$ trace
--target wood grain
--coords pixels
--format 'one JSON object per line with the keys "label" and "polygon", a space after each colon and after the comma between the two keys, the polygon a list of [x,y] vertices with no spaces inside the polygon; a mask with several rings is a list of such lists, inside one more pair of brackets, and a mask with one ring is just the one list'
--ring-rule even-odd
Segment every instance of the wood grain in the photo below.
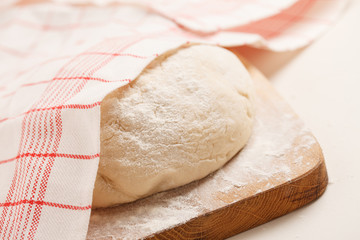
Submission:
{"label": "wood grain", "polygon": [[321,154],[319,154],[319,164],[309,172],[295,179],[280,186],[242,200],[215,211],[203,215],[191,220],[184,224],[161,232],[145,239],[157,239],[161,240],[168,239],[222,239],[227,238],[255,227],[295,210],[315,200],[321,196],[325,190],[328,182],[326,167]]}
{"label": "wood grain", "polygon": [[[283,126],[281,122],[281,116],[289,116],[286,121],[292,122],[291,131],[283,130],[285,134],[293,134],[290,148],[279,155],[267,156],[261,149],[261,134],[266,134],[265,130],[276,134],[274,129],[264,128],[260,131],[255,131],[253,139],[249,142],[247,152],[254,150],[258,154],[257,159],[271,157],[273,163],[286,166],[291,170],[288,175],[276,174],[265,178],[254,174],[253,179],[243,186],[230,182],[217,179],[217,175],[227,173],[235,179],[235,175],[230,174],[241,159],[236,157],[219,172],[183,187],[172,190],[132,203],[123,205],[113,208],[93,211],[91,218],[87,239],[120,239],[124,238],[165,239],[223,239],[255,227],[302,207],[320,197],[325,191],[328,181],[327,173],[323,156],[320,146],[316,141],[310,145],[305,145],[304,138],[316,139],[308,132],[304,132],[304,127],[299,118],[275,91],[265,77],[254,67],[238,55],[245,65],[254,80],[257,94],[257,117],[264,123],[270,122],[269,126],[281,129]],[[141,231],[141,226],[130,231],[123,226],[130,217],[141,219],[143,212],[139,210],[153,207],[164,203],[160,201],[170,202],[182,195],[187,196],[198,196],[189,204],[203,209],[189,220],[176,222],[163,229]],[[215,188],[226,188],[230,190],[226,191]],[[204,208],[204,203],[210,203]],[[301,162],[296,161],[300,156]],[[246,156],[246,151],[238,155],[242,154]],[[167,221],[166,216],[162,221]],[[280,121],[279,125],[275,121]]]}

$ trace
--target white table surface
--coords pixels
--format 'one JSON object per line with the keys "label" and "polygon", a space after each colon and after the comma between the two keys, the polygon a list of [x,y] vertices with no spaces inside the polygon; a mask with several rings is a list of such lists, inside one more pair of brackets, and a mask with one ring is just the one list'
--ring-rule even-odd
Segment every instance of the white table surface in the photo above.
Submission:
{"label": "white table surface", "polygon": [[254,50],[246,47],[240,48],[245,56],[267,76],[273,85],[304,121],[318,140],[323,150],[329,176],[329,184],[323,196],[311,204],[282,217],[231,238],[231,240],[256,240],[260,239],[273,240],[285,239],[308,240],[316,239],[337,240],[355,240],[360,239],[360,101],[360,0],[352,0],[338,23],[312,44],[304,49],[293,52],[281,53],[273,53],[262,50]]}

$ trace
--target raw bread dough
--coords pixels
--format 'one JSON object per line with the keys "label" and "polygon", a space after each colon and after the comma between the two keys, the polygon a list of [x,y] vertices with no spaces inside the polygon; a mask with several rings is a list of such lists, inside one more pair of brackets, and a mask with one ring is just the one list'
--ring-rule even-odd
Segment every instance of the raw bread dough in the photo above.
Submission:
{"label": "raw bread dough", "polygon": [[101,150],[99,167],[93,197],[93,208],[105,207],[133,201],[145,197],[154,193],[174,188],[204,177],[218,169],[233,157],[246,143],[251,133],[253,118],[252,96],[253,92],[252,81],[245,68],[236,56],[229,51],[219,47],[204,45],[193,45],[167,54],[155,60],[136,80],[106,96],[101,105]]}

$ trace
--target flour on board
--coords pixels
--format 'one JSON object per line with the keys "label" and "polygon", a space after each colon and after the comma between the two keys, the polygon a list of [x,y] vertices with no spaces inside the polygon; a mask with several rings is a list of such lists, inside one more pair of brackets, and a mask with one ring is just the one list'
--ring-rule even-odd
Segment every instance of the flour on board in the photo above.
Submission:
{"label": "flour on board", "polygon": [[265,99],[256,97],[256,115],[252,136],[243,150],[221,169],[203,179],[173,190],[159,193],[132,203],[121,205],[117,207],[97,210],[92,212],[87,239],[118,239],[140,239],[160,231],[171,228],[188,221],[205,213],[225,206],[233,202],[238,201],[250,195],[258,194],[291,180],[312,168],[312,162],[306,161],[308,151],[316,143],[315,139],[295,114],[282,114],[282,112],[292,112],[288,106],[280,99]]}

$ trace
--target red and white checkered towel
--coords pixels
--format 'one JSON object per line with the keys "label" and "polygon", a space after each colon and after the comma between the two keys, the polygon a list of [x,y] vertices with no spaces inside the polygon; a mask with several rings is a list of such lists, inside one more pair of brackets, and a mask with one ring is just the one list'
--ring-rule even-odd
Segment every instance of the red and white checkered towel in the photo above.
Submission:
{"label": "red and white checkered towel", "polygon": [[140,0],[108,6],[70,6],[60,2],[15,6],[5,2],[0,3],[0,239],[85,239],[91,208],[93,186],[97,170],[100,149],[100,105],[103,98],[111,91],[132,81],[150,61],[164,52],[187,42],[201,42],[226,46],[248,45],[279,51],[295,49],[310,43],[334,22],[345,5],[345,0],[282,0],[276,1],[256,0],[228,1],[210,0],[167,1],[163,0],[149,1]]}

